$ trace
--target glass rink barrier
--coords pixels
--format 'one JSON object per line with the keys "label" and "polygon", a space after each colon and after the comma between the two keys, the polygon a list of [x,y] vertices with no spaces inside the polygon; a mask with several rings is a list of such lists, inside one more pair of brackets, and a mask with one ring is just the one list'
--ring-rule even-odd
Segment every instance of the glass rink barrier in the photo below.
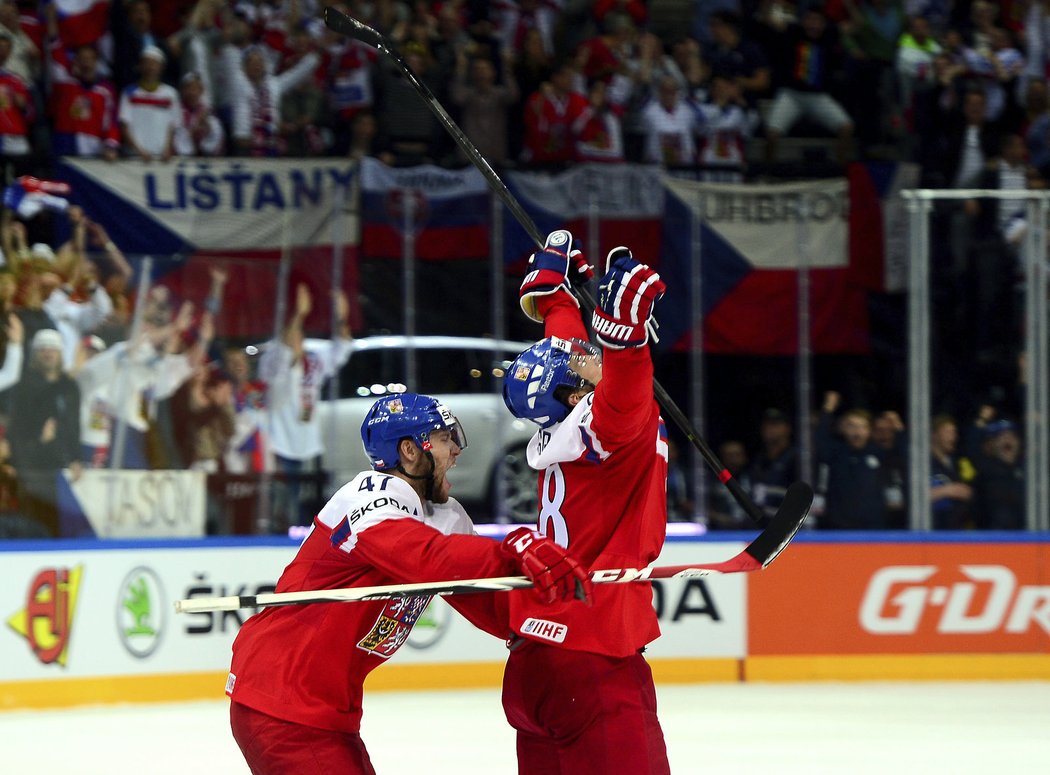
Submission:
{"label": "glass rink barrier", "polygon": [[[520,212],[511,212],[474,168],[390,167],[368,157],[362,161],[226,159],[205,169],[69,162],[74,190],[87,178],[99,193],[83,210],[109,237],[89,236],[79,259],[60,246],[59,260],[85,268],[57,321],[34,309],[24,316],[25,365],[8,387],[0,485],[3,536],[124,536],[142,535],[279,534],[306,524],[329,495],[369,464],[359,438],[365,411],[381,396],[408,391],[436,395],[459,417],[470,443],[449,479],[476,522],[531,523],[539,512],[536,479],[524,452],[537,427],[511,417],[500,395],[508,366],[544,332],[521,312],[516,293],[536,247],[528,232],[569,229],[599,275],[588,290],[595,295],[609,250],[622,245],[659,272],[668,289],[655,308],[659,326],[652,347],[656,379],[687,422],[668,421],[668,519],[696,532],[755,528],[754,524],[689,439],[700,437],[755,503],[771,516],[791,482],[806,480],[817,492],[807,527],[816,530],[1048,529],[1046,250],[1046,195],[1039,191],[924,191],[916,188],[920,170],[908,163],[857,163],[839,176],[751,183],[706,181],[704,172],[622,164],[582,164],[558,173],[499,171]],[[42,377],[37,362],[60,350],[58,373],[80,390],[76,398]],[[204,196],[216,179],[230,184]]]}
{"label": "glass rink barrier", "polygon": [[967,528],[1047,530],[1050,526],[1050,461],[1048,457],[1047,222],[1049,191],[1021,190],[904,190],[908,210],[908,418],[912,429],[909,435],[911,526],[919,531]]}
{"label": "glass rink barrier", "polygon": [[343,287],[343,247],[326,245],[234,255],[203,252],[175,256],[126,255],[127,276],[105,283],[101,300],[74,289],[64,311],[50,304],[26,322],[40,320],[39,329],[27,331],[24,370],[7,391],[4,482],[0,537],[155,538],[232,534],[287,533],[289,528],[308,524],[329,493],[323,452],[336,428],[322,427],[322,403],[348,347],[353,305]]}

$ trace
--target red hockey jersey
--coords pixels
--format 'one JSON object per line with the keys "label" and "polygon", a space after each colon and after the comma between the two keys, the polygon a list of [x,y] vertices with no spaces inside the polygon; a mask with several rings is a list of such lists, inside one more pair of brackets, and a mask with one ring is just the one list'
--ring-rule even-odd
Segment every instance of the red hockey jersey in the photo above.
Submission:
{"label": "red hockey jersey", "polygon": [[588,106],[587,100],[580,94],[570,93],[562,97],[542,91],[537,91],[530,96],[526,103],[524,118],[525,128],[525,149],[526,161],[537,163],[569,162],[574,159],[575,151],[573,125]]}
{"label": "red hockey jersey", "polygon": [[51,74],[52,78],[52,91],[49,101],[49,109],[53,123],[53,150],[56,155],[87,156],[98,156],[105,146],[115,149],[119,147],[120,135],[116,118],[117,96],[109,83],[100,80],[90,84],[78,80],[71,75],[69,57],[56,41],[52,46]]}
{"label": "red hockey jersey", "polygon": [[[540,504],[538,528],[565,547],[589,570],[645,567],[653,562],[661,550],[666,530],[667,437],[653,394],[653,366],[647,348],[604,349],[603,376],[595,392],[579,403],[564,421],[537,432],[527,447],[528,464],[539,471]],[[561,647],[621,657],[633,654],[660,635],[650,583],[595,585],[592,607],[571,603],[540,607],[534,597],[510,592],[510,623],[515,632],[525,637]],[[545,333],[563,338],[587,338],[576,307],[563,292],[541,298],[538,303],[545,320]]]}
{"label": "red hockey jersey", "polygon": [[[274,717],[318,728],[344,732],[359,732],[363,683],[367,674],[396,652],[431,599],[415,597],[388,601],[308,604],[267,608],[247,620],[234,641],[232,663],[225,691],[232,700]],[[514,575],[519,572],[517,565],[501,558],[498,542],[474,535],[471,521],[457,501],[435,506],[427,513],[413,489],[402,479],[373,471],[359,474],[332,497],[315,519],[313,528],[277,583],[276,592],[282,592]],[[482,593],[450,601],[465,617],[497,637],[507,637],[505,602],[498,595]]]}

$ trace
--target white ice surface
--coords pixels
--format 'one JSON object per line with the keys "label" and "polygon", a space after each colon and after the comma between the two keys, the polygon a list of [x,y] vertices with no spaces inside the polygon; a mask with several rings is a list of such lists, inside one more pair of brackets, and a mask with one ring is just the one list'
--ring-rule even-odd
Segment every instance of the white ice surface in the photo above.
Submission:
{"label": "white ice surface", "polygon": [[[872,773],[899,775],[1006,775],[1050,772],[1050,682],[961,683],[709,684],[658,687],[661,716],[673,773],[761,773],[765,775],[862,775]],[[248,771],[229,732],[226,701],[166,705],[107,706],[48,712],[0,712],[0,771],[6,775],[34,775],[43,772],[89,775],[247,775]],[[362,734],[379,775],[514,775],[513,735],[503,717],[497,690],[417,693],[383,692],[367,696]]]}

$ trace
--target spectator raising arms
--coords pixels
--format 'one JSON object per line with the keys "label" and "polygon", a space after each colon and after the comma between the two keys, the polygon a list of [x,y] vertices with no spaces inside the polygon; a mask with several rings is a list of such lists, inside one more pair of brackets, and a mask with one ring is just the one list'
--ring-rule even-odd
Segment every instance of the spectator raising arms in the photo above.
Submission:
{"label": "spectator raising arms", "polygon": [[337,315],[341,326],[332,341],[306,342],[304,324],[313,307],[312,296],[306,284],[299,284],[296,291],[295,308],[285,327],[283,338],[267,343],[260,362],[259,376],[268,385],[267,406],[271,444],[277,471],[287,477],[287,486],[279,489],[275,511],[281,530],[293,525],[306,524],[313,518],[300,510],[300,480],[303,475],[317,470],[324,447],[318,406],[324,381],[336,373],[350,356],[351,335],[348,322],[349,304],[344,292],[336,293]]}
{"label": "spectator raising arms", "polygon": [[815,439],[817,460],[822,466],[826,480],[826,509],[820,526],[827,529],[886,529],[886,513],[880,468],[881,464],[878,450],[871,442],[871,421],[869,412],[861,409],[850,409],[842,415],[837,435],[832,427],[842,398],[837,392],[828,391],[825,396]]}
{"label": "spectator raising arms", "polygon": [[279,149],[279,114],[281,98],[295,85],[311,76],[319,61],[317,53],[309,52],[292,68],[278,75],[271,74],[261,46],[251,46],[242,52],[230,44],[223,49],[224,61],[231,78],[232,116],[232,135],[238,151],[253,156],[275,156]]}
{"label": "spectator raising arms", "polygon": [[582,116],[588,105],[587,99],[574,91],[575,67],[571,62],[567,61],[557,66],[548,81],[529,97],[525,109],[525,146],[523,152],[523,159],[533,164],[546,165],[564,164],[573,160],[575,151],[572,129],[575,122]]}
{"label": "spectator raising arms", "polygon": [[454,77],[450,89],[450,96],[453,103],[460,106],[462,113],[461,123],[464,132],[485,159],[497,166],[504,164],[508,158],[507,131],[507,107],[518,101],[519,95],[511,68],[512,60],[505,57],[501,71],[503,79],[498,79],[496,66],[487,56],[477,55],[468,60],[465,50],[460,49],[457,57]]}
{"label": "spectator raising arms", "polygon": [[98,52],[94,45],[83,45],[76,49],[71,61],[54,31],[53,9],[49,16],[52,90],[48,107],[53,121],[52,143],[55,155],[94,157],[101,156],[109,160],[116,160],[120,145],[120,136],[116,118],[116,95],[111,85],[100,77]]}

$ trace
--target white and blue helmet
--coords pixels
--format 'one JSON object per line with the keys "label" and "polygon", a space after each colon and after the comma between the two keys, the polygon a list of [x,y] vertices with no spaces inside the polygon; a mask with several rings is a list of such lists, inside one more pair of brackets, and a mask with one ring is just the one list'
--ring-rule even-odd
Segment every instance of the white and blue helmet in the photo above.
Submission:
{"label": "white and blue helmet", "polygon": [[596,349],[585,343],[550,337],[539,342],[518,355],[506,373],[503,389],[503,398],[508,408],[517,418],[529,420],[544,428],[564,419],[570,413],[570,407],[556,396],[557,387],[564,386],[572,390],[580,389],[591,384],[572,370],[571,361],[574,353],[583,352],[592,355],[596,353]]}

